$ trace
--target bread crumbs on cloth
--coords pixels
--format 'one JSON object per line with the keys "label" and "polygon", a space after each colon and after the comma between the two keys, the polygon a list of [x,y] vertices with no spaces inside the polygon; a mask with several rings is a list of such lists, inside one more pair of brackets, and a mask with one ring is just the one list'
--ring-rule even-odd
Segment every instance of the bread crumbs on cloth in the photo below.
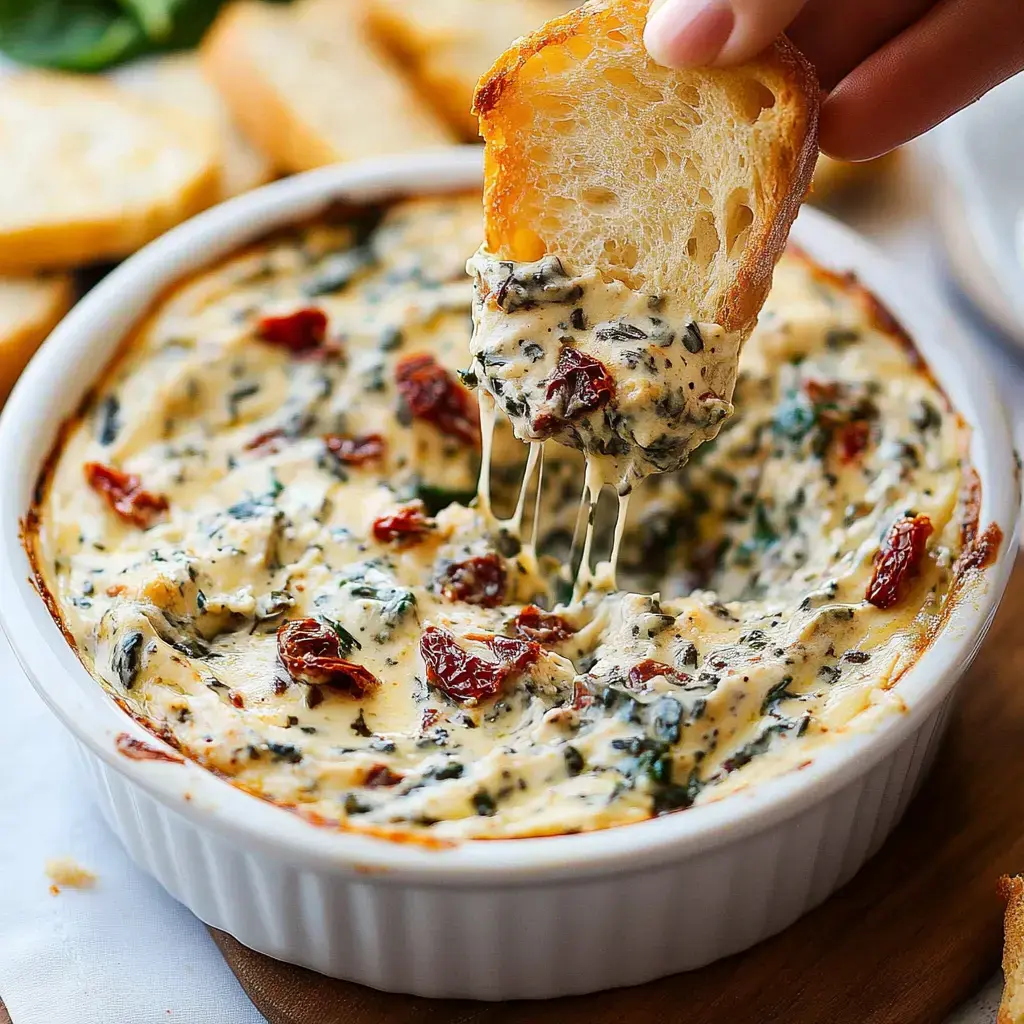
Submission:
{"label": "bread crumbs on cloth", "polygon": [[47,860],[45,867],[45,874],[51,879],[50,892],[54,895],[59,894],[62,888],[91,889],[97,884],[97,875],[79,865],[73,858],[64,856]]}

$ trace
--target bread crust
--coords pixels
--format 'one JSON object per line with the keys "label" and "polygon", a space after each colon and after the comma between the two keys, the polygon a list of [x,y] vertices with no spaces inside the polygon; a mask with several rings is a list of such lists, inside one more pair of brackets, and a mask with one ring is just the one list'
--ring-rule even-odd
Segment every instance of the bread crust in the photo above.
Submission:
{"label": "bread crust", "polygon": [[[19,294],[21,281],[0,281],[0,405],[5,401],[18,377],[39,346],[73,305],[75,298],[74,282],[69,274],[56,274],[26,283],[40,300],[28,311]],[[2,307],[8,301],[19,303],[12,322],[4,322]],[[8,289],[13,292],[9,300],[5,294]]]}
{"label": "bread crust", "polygon": [[[313,102],[329,102],[329,97],[318,97],[313,88],[303,96],[283,92],[250,49],[250,30],[262,31],[270,18],[276,21],[281,33],[294,33],[301,37],[306,31],[299,19],[312,16],[323,20],[315,35],[327,37],[333,32],[359,31],[359,21],[342,0],[333,5],[304,3],[278,8],[251,0],[241,0],[230,5],[217,19],[203,42],[201,57],[204,69],[248,139],[282,172],[300,172],[355,158],[448,142],[451,136],[422,101],[412,91],[401,105],[393,95],[390,76],[387,86],[392,116],[397,110],[406,124],[373,141],[385,144],[368,147],[356,140],[329,137],[313,124],[298,99]],[[388,110],[366,110],[366,118],[388,121]],[[364,88],[371,95],[374,83],[354,80],[352,88]],[[338,68],[344,71],[345,63],[339,55]]]}
{"label": "bread crust", "polygon": [[1004,978],[1004,989],[996,1024],[1020,1024],[1024,1019],[1024,879],[1020,876],[1002,876],[999,882],[999,893],[1006,903],[1004,930],[1004,948],[1002,962]]}
{"label": "bread crust", "polygon": [[324,146],[321,139],[297,117],[293,109],[286,105],[269,80],[262,77],[250,58],[246,37],[247,22],[252,15],[252,4],[234,2],[219,16],[205,38],[200,52],[204,70],[217,89],[245,135],[275,166],[284,171],[298,172],[334,162],[338,157],[334,151]]}
{"label": "bread crust", "polygon": [[130,66],[116,73],[115,80],[119,86],[149,102],[155,102],[204,120],[218,139],[221,156],[221,198],[228,198],[248,191],[274,179],[275,169],[264,154],[251,145],[238,128],[219,95],[203,71],[196,53],[190,51],[166,55]]}
{"label": "bread crust", "polygon": [[[774,210],[756,237],[749,238],[745,259],[714,313],[714,321],[730,331],[750,332],[769,290],[773,269],[784,250],[789,230],[809,189],[817,157],[819,90],[816,75],[808,60],[783,36],[751,63],[779,75],[786,85],[787,93],[781,98],[790,118],[787,135],[793,144],[775,152],[771,194]],[[519,73],[528,60],[548,47],[563,45],[586,32],[600,32],[612,19],[631,22],[641,35],[648,5],[645,0],[591,0],[583,6],[547,23],[539,30],[517,41],[500,57],[478,85],[474,105],[486,144],[484,201],[487,247],[501,257],[512,258],[507,241],[516,233],[516,196],[535,180],[521,139],[502,120],[502,99],[517,89]]]}

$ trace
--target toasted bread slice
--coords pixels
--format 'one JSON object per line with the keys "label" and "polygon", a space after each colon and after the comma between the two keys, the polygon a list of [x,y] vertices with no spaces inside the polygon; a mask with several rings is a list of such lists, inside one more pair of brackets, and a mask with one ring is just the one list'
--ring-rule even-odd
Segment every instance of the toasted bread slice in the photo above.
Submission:
{"label": "toasted bread slice", "polygon": [[215,88],[206,78],[194,53],[180,53],[138,62],[117,72],[116,81],[120,86],[149,101],[164,104],[203,119],[221,145],[221,196],[227,198],[243,193],[272,180],[275,170],[270,160],[252,146],[237,127]]}
{"label": "toasted bread slice", "polygon": [[296,172],[343,161],[445,144],[453,138],[428,105],[367,43],[349,0],[309,0],[289,7],[242,0],[225,9],[203,43],[203,66],[246,135],[280,170]]}
{"label": "toasted bread slice", "polygon": [[1000,892],[1006,902],[1003,959],[1004,989],[996,1024],[1024,1024],[1024,878],[1004,876],[1000,880]]}
{"label": "toasted bread slice", "polygon": [[718,324],[730,332],[750,333],[769,289],[772,272],[809,185],[817,153],[818,86],[809,63],[783,38],[754,60],[738,68],[677,71],[661,67],[648,56],[642,40],[649,0],[592,0],[521,41],[501,57],[480,83],[475,102],[487,148],[485,211],[487,248],[498,257],[531,262],[548,253],[570,256],[575,270],[593,268],[637,291],[684,296],[695,320]]}
{"label": "toasted bread slice", "polygon": [[488,0],[366,0],[366,14],[369,31],[378,43],[411,78],[420,91],[458,135],[466,141],[477,141],[479,132],[477,118],[472,110],[474,92],[478,81],[501,52],[515,40],[575,5],[571,0],[503,0],[496,4]]}
{"label": "toasted bread slice", "polygon": [[17,273],[123,257],[181,221],[218,200],[218,147],[203,122],[168,109],[148,104],[106,82],[68,75],[26,72],[0,82],[0,212],[0,272]]}
{"label": "toasted bread slice", "polygon": [[67,273],[24,277],[12,277],[0,278],[0,404],[5,400],[19,375],[40,344],[69,310],[74,300],[74,289],[71,277]]}

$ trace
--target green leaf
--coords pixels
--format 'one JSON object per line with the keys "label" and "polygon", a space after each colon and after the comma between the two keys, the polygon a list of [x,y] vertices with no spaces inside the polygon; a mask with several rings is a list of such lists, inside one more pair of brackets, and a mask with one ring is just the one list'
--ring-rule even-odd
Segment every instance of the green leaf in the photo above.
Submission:
{"label": "green leaf", "polygon": [[0,50],[15,60],[27,64],[76,71],[96,71],[142,52],[146,45],[145,35],[134,19],[124,13],[113,0],[0,0]]}
{"label": "green leaf", "polygon": [[[149,41],[157,45],[164,44],[170,39],[178,12],[184,5],[183,0],[118,0],[119,4],[138,24]],[[215,4],[207,4],[208,7],[215,7]]]}

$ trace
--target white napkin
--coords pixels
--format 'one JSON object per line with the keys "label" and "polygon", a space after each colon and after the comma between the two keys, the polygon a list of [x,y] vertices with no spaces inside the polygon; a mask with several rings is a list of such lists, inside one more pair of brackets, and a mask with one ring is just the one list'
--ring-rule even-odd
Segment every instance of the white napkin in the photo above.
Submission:
{"label": "white napkin", "polygon": [[[133,864],[100,817],[77,766],[72,740],[35,694],[15,660],[6,639],[0,636],[0,979],[0,996],[16,1024],[265,1024],[218,953],[203,925]],[[63,888],[52,896],[45,863],[66,856],[98,876],[92,889]]]}

